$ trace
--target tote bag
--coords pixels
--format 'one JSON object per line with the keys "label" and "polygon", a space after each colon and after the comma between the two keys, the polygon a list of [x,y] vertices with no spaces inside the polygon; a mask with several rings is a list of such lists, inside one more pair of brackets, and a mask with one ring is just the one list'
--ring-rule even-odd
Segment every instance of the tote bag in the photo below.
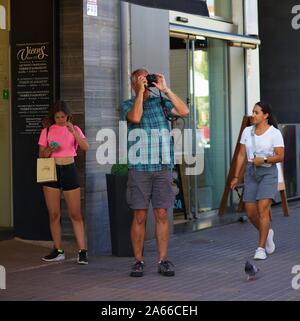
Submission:
{"label": "tote bag", "polygon": [[[37,183],[52,182],[53,182],[57,181],[57,176],[55,160],[54,158],[38,158],[37,161]],[[47,127],[46,136],[47,139],[48,137],[49,127]]]}
{"label": "tote bag", "polygon": [[57,176],[55,160],[54,158],[38,158],[37,161],[37,182],[39,183],[48,182],[52,182],[57,181]]}

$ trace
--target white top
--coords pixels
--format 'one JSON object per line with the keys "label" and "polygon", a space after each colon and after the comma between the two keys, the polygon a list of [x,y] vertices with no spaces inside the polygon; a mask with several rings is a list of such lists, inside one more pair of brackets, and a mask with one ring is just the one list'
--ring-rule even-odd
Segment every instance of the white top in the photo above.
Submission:
{"label": "white top", "polygon": [[262,135],[254,135],[255,141],[256,151],[252,145],[252,139],[251,134],[253,126],[249,126],[244,129],[241,138],[240,143],[245,145],[246,148],[247,158],[249,162],[252,162],[254,157],[254,152],[257,154],[263,154],[267,156],[274,156],[274,147],[284,147],[284,143],[282,135],[279,129],[276,128],[271,125]]}

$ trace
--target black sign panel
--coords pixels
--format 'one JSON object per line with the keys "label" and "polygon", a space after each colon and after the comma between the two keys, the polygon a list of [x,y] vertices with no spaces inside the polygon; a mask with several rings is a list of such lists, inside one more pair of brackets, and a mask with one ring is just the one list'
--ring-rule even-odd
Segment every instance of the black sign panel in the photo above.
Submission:
{"label": "black sign panel", "polygon": [[185,216],[186,218],[186,211],[184,199],[182,182],[181,177],[180,166],[177,164],[173,170],[172,172],[173,178],[173,186],[175,193],[176,197],[175,198],[174,207],[173,209],[174,213],[179,212],[179,213],[183,213]]}
{"label": "black sign panel", "polygon": [[14,90],[15,106],[15,113],[18,123],[18,134],[23,135],[28,135],[32,136],[40,133],[42,118],[48,114],[49,105],[52,100],[53,92],[52,66],[51,55],[49,59],[49,54],[52,50],[50,42],[44,42],[38,43],[32,42],[30,43],[15,43],[15,86]]}
{"label": "black sign panel", "polygon": [[55,0],[28,0],[24,1],[18,0],[11,0],[11,45],[12,77],[12,117],[13,139],[13,189],[14,211],[14,225],[17,236],[28,239],[50,239],[48,216],[41,188],[36,182],[36,159],[38,155],[38,139],[42,128],[41,123],[44,116],[48,114],[49,107],[55,99],[55,86],[57,74],[55,64],[55,55],[56,45],[55,36],[57,6]]}
{"label": "black sign panel", "polygon": [[209,16],[209,14],[206,2],[207,1],[199,0],[148,0],[120,0],[127,2],[139,5],[150,7],[177,11],[189,13],[197,15]]}
{"label": "black sign panel", "polygon": [[272,0],[258,0],[259,12],[259,26],[260,38],[262,43],[260,47],[260,75],[261,99],[271,103],[278,120],[281,123],[300,123],[300,115],[299,111],[300,103],[300,92],[299,88],[300,80],[300,66],[299,62],[300,50],[300,3],[293,0],[276,1]]}

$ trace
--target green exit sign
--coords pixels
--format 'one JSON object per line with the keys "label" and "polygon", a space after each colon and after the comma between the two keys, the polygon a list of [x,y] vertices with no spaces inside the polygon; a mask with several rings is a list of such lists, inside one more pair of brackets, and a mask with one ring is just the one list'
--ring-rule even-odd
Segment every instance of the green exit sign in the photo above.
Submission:
{"label": "green exit sign", "polygon": [[4,100],[8,100],[9,98],[9,90],[7,89],[3,89],[2,94],[3,101]]}

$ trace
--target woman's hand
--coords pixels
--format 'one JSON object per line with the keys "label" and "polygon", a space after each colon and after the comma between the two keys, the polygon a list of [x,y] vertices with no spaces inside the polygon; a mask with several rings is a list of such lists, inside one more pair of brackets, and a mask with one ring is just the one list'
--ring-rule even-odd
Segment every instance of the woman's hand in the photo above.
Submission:
{"label": "woman's hand", "polygon": [[238,177],[234,177],[231,181],[230,186],[231,189],[234,189],[238,184]]}
{"label": "woman's hand", "polygon": [[45,147],[40,146],[39,151],[39,157],[43,158],[47,158],[51,157],[51,153],[61,147],[57,146],[53,147],[49,146]]}
{"label": "woman's hand", "polygon": [[55,151],[61,147],[58,145],[56,146],[50,146],[48,147],[51,154],[54,150]]}
{"label": "woman's hand", "polygon": [[66,127],[67,125],[68,130],[74,135],[75,131],[75,129],[72,123],[71,122],[67,122]]}
{"label": "woman's hand", "polygon": [[263,163],[264,165],[264,158],[260,157],[254,157],[253,160],[253,165],[257,167],[262,165]]}

